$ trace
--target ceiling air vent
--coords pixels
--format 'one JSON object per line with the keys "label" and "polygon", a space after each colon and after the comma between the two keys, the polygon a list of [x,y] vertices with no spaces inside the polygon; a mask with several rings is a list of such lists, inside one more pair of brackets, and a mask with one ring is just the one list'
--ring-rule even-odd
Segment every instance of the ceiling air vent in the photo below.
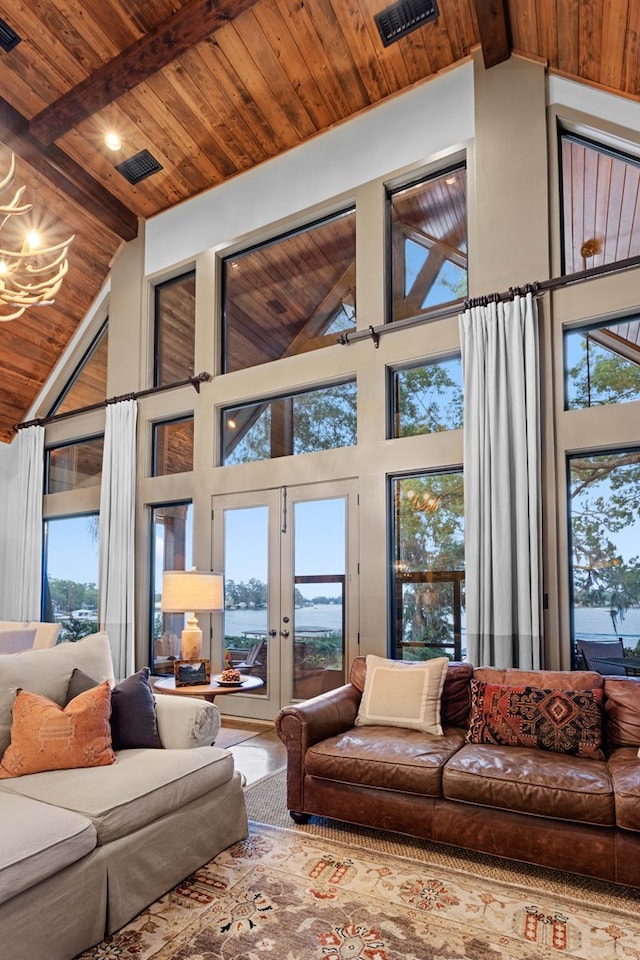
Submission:
{"label": "ceiling air vent", "polygon": [[22,39],[3,19],[0,19],[0,45],[5,52],[11,51]]}
{"label": "ceiling air vent", "polygon": [[374,16],[381,37],[385,47],[426,23],[438,18],[438,10],[436,0],[400,0]]}
{"label": "ceiling air vent", "polygon": [[116,165],[116,169],[132,184],[136,184],[151,175],[163,169],[160,163],[146,150],[142,150],[137,154]]}

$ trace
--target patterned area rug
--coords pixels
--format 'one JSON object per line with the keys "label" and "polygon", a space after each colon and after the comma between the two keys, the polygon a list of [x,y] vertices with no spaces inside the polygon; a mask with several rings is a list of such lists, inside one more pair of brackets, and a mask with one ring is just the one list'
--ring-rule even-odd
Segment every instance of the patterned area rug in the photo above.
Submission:
{"label": "patterned area rug", "polygon": [[112,960],[130,957],[139,960],[280,960],[548,960],[552,958],[640,960],[640,920],[636,912],[584,903],[577,899],[479,877],[444,867],[252,822],[249,838],[234,845],[150,907],[112,937],[82,955],[83,960]]}

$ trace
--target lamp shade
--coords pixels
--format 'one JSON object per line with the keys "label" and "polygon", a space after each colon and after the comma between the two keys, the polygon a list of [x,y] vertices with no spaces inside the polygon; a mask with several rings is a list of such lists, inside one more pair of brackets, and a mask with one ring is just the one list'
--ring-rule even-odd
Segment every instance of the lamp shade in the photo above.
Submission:
{"label": "lamp shade", "polygon": [[193,571],[164,571],[163,580],[161,607],[162,613],[183,613],[189,611],[214,611],[224,609],[224,591],[223,587],[224,579],[221,573]]}

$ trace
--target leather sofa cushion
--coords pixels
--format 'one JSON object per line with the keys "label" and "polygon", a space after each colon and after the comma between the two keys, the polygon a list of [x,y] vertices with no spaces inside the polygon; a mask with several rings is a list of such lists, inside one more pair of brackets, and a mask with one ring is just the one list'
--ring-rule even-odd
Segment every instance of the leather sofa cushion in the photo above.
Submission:
{"label": "leather sofa cushion", "polygon": [[84,857],[94,849],[96,844],[96,830],[91,821],[76,813],[15,795],[0,789],[0,820],[2,824],[2,842],[0,846],[0,903],[7,901]]}
{"label": "leather sofa cushion", "polygon": [[82,814],[95,824],[100,845],[128,835],[230,780],[234,771],[233,755],[215,746],[182,750],[154,750],[142,749],[119,751],[116,762],[110,766],[60,771],[51,771],[3,781],[2,789],[43,801]]}
{"label": "leather sofa cushion", "polygon": [[635,747],[619,747],[609,756],[609,768],[615,792],[616,823],[618,827],[633,831],[640,831],[640,761]]}
{"label": "leather sofa cushion", "polygon": [[607,677],[604,682],[605,697],[604,706],[607,741],[610,747],[640,746],[640,679],[617,677]]}
{"label": "leather sofa cushion", "polygon": [[475,679],[487,683],[506,685],[531,686],[540,688],[583,691],[603,688],[604,684],[603,676],[595,671],[565,671],[537,670],[529,671],[512,668],[479,667],[475,669],[473,675]]}
{"label": "leather sofa cushion", "polygon": [[529,748],[520,748],[491,745],[467,744],[449,760],[443,774],[443,795],[448,799],[494,807],[515,812],[595,825],[612,826],[616,823],[612,781],[605,761],[582,759]]}
{"label": "leather sofa cushion", "polygon": [[307,750],[305,758],[305,775],[357,785],[412,793],[432,797],[441,797],[443,765],[463,745],[465,730],[445,727],[443,736],[436,736],[406,729],[372,725],[355,728],[315,744]]}

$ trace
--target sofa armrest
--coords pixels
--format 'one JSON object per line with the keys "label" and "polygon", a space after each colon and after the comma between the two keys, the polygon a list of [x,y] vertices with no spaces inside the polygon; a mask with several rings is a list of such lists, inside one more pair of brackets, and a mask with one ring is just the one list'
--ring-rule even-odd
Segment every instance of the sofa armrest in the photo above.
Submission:
{"label": "sofa armrest", "polygon": [[276,717],[275,726],[277,734],[287,748],[287,800],[289,808],[302,812],[303,807],[304,760],[307,749],[313,744],[348,730],[354,725],[361,697],[361,693],[351,683],[339,688],[322,694],[312,699],[297,704],[284,707]]}
{"label": "sofa armrest", "polygon": [[158,730],[164,749],[179,749],[213,745],[220,728],[220,713],[216,705],[195,697],[178,697],[154,693]]}

